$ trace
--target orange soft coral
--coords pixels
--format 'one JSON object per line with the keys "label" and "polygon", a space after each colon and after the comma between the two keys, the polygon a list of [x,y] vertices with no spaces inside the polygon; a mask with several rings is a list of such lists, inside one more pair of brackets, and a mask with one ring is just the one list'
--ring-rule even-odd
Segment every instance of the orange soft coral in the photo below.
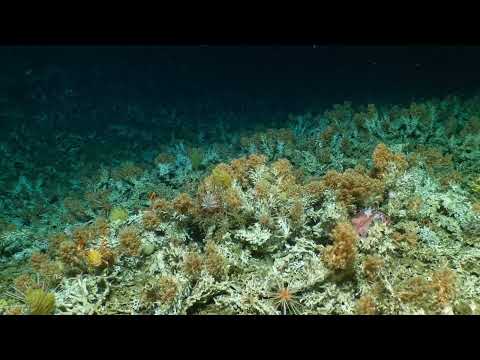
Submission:
{"label": "orange soft coral", "polygon": [[441,307],[445,306],[453,301],[456,293],[456,277],[454,271],[446,267],[437,271],[432,274],[431,288],[433,289],[435,296],[436,303]]}
{"label": "orange soft coral", "polygon": [[377,307],[374,300],[372,296],[368,295],[363,295],[357,302],[357,314],[362,315],[375,315],[377,312]]}
{"label": "orange soft coral", "polygon": [[336,190],[338,199],[346,205],[350,207],[356,205],[368,205],[376,200],[381,200],[384,192],[384,186],[383,182],[353,169],[347,169],[345,172],[341,173],[332,170],[327,172],[323,179],[323,181],[327,187]]}
{"label": "orange soft coral", "polygon": [[121,230],[119,234],[120,244],[123,251],[127,254],[131,256],[135,256],[139,255],[140,250],[141,242],[140,238],[138,234],[138,230],[133,226],[127,226]]}
{"label": "orange soft coral", "polygon": [[249,173],[253,170],[258,168],[266,163],[266,158],[264,155],[252,154],[252,155],[238,159],[234,159],[230,164],[234,174],[234,177],[239,181],[242,186],[245,186],[249,185]]}
{"label": "orange soft coral", "polygon": [[406,158],[403,154],[394,154],[385,144],[381,143],[375,147],[373,154],[373,161],[375,170],[377,175],[384,176],[390,169],[394,168],[401,171],[406,169],[408,165]]}
{"label": "orange soft coral", "polygon": [[189,214],[192,209],[194,205],[194,203],[192,199],[189,195],[185,193],[181,193],[173,200],[172,204],[174,209],[179,213],[185,215]]}
{"label": "orange soft coral", "polygon": [[324,254],[324,259],[327,267],[333,270],[345,270],[352,267],[356,256],[356,242],[358,237],[356,231],[350,223],[338,223],[332,231],[331,236],[334,244],[327,247]]}

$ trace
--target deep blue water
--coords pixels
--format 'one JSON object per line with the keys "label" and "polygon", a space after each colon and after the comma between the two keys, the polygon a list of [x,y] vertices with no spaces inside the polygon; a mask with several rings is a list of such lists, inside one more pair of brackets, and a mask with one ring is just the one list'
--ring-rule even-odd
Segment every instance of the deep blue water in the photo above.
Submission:
{"label": "deep blue water", "polygon": [[[130,103],[141,104],[145,110],[152,106],[162,104],[177,105],[181,111],[194,111],[199,116],[214,109],[220,111],[247,112],[258,118],[293,112],[301,112],[348,101],[358,104],[375,103],[399,103],[455,93],[465,95],[477,90],[480,78],[477,66],[480,61],[479,47],[411,46],[316,46],[170,46],[64,46],[4,47],[0,49],[0,60],[4,70],[0,90],[2,94],[8,93],[9,98],[35,114],[62,109],[72,114],[50,125],[69,128],[100,127],[118,121],[112,109],[117,105]],[[96,118],[86,114],[95,110],[99,113]]]}

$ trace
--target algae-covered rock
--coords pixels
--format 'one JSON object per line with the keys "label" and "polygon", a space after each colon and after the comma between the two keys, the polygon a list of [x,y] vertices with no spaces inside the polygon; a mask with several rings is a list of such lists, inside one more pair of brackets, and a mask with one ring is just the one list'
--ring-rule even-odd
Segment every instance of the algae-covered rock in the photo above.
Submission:
{"label": "algae-covered rock", "polygon": [[473,313],[472,307],[467,303],[463,301],[460,301],[454,305],[454,313],[457,315],[472,315]]}
{"label": "algae-covered rock", "polygon": [[150,243],[147,243],[143,244],[140,251],[142,255],[147,256],[148,256],[152,255],[155,250],[155,245]]}

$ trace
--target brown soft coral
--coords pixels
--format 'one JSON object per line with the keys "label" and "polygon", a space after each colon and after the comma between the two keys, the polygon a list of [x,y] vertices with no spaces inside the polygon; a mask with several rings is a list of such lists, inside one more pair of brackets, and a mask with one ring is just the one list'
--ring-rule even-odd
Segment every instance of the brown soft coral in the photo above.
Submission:
{"label": "brown soft coral", "polygon": [[234,176],[240,183],[244,187],[249,185],[249,173],[253,170],[258,168],[266,163],[266,158],[264,155],[252,154],[250,156],[232,160],[230,164],[234,174]]}
{"label": "brown soft coral", "polygon": [[420,307],[427,311],[437,313],[443,310],[448,305],[453,303],[456,293],[456,279],[455,272],[447,267],[442,268],[433,272],[431,276],[431,280],[419,276],[409,279],[404,286],[398,293],[400,300]]}
{"label": "brown soft coral", "polygon": [[384,188],[384,183],[378,179],[372,178],[365,174],[357,170],[352,169],[348,169],[342,173],[332,170],[327,172],[323,179],[326,187],[336,190],[338,199],[347,207],[351,207],[355,205],[363,207],[368,205],[383,198]]}
{"label": "brown soft coral", "polygon": [[309,200],[312,205],[317,205],[323,202],[325,191],[327,189],[327,185],[324,181],[316,180],[312,180],[303,186],[303,193],[307,195]]}
{"label": "brown soft coral", "polygon": [[376,174],[382,177],[391,169],[394,168],[401,171],[406,169],[408,166],[408,164],[404,154],[394,154],[385,144],[381,143],[376,146],[373,152],[373,161]]}
{"label": "brown soft coral", "polygon": [[168,219],[171,215],[173,210],[173,206],[170,202],[163,198],[157,197],[156,195],[151,197],[151,204],[149,210],[153,211],[158,217],[160,220],[164,221]]}
{"label": "brown soft coral", "polygon": [[179,288],[178,283],[174,277],[170,276],[163,276],[157,279],[146,285],[143,296],[145,301],[153,303],[154,302],[159,302],[163,304],[170,304],[174,301],[177,294]]}
{"label": "brown soft coral", "polygon": [[121,230],[119,234],[120,244],[122,251],[131,256],[138,256],[140,251],[141,243],[140,238],[138,234],[138,229],[133,226],[128,226]]}
{"label": "brown soft coral", "polygon": [[175,298],[177,294],[178,289],[178,285],[176,279],[170,276],[162,276],[159,280],[158,286],[159,294],[158,299],[161,303],[168,304],[172,302]]}
{"label": "brown soft coral", "polygon": [[189,251],[184,257],[183,264],[183,269],[188,276],[192,279],[198,279],[204,265],[204,260],[202,256],[198,253],[193,251]]}
{"label": "brown soft coral", "polygon": [[57,255],[59,249],[61,244],[69,240],[68,236],[65,233],[61,232],[59,233],[55,233],[51,234],[48,238],[48,253],[53,256]]}
{"label": "brown soft coral", "polygon": [[63,275],[63,268],[60,262],[50,260],[47,254],[39,253],[32,254],[30,262],[32,267],[43,279],[49,286],[56,284],[62,279]]}
{"label": "brown soft coral", "polygon": [[343,223],[338,223],[332,231],[331,236],[333,240],[333,245],[328,246],[325,251],[324,258],[327,267],[333,270],[345,270],[351,268],[354,262],[356,255],[356,243],[358,236],[354,228],[350,223],[345,222]]}
{"label": "brown soft coral", "polygon": [[226,260],[223,256],[218,250],[216,246],[212,241],[208,241],[205,247],[205,266],[209,274],[217,280],[221,279],[226,275],[227,271],[227,265]]}
{"label": "brown soft coral", "polygon": [[151,210],[147,210],[143,212],[142,218],[142,222],[145,229],[148,230],[152,231],[157,229],[161,222],[161,220],[158,216],[155,211]]}
{"label": "brown soft coral", "polygon": [[78,247],[73,241],[69,240],[63,242],[59,245],[58,254],[61,261],[71,270],[77,270],[78,268],[82,268],[82,262],[83,250]]}
{"label": "brown soft coral", "polygon": [[143,169],[139,166],[130,161],[125,161],[112,171],[112,176],[114,180],[123,180],[128,181],[134,178],[138,177],[143,173]]}
{"label": "brown soft coral", "polygon": [[271,164],[271,169],[273,177],[278,180],[279,189],[289,197],[297,197],[301,191],[301,187],[297,184],[298,180],[299,174],[294,172],[294,168],[288,159],[280,159]]}
{"label": "brown soft coral", "polygon": [[436,304],[442,307],[447,305],[453,301],[456,293],[456,277],[454,272],[450,269],[445,267],[437,271],[432,274],[431,288],[433,289],[435,296]]}
{"label": "brown soft coral", "polygon": [[194,207],[194,203],[192,199],[189,195],[185,193],[180,193],[173,201],[172,203],[174,210],[183,215],[191,214],[190,213]]}
{"label": "brown soft coral", "polygon": [[89,218],[87,206],[78,198],[69,196],[63,200],[63,205],[67,212],[66,216],[68,221],[71,222],[80,220],[83,221]]}
{"label": "brown soft coral", "polygon": [[357,314],[362,315],[373,315],[377,314],[377,307],[374,300],[372,296],[368,295],[363,295],[357,302]]}
{"label": "brown soft coral", "polygon": [[368,255],[365,259],[363,263],[363,271],[366,277],[369,281],[373,281],[377,279],[380,272],[384,265],[384,261],[382,258],[375,256]]}
{"label": "brown soft coral", "polygon": [[84,225],[86,226],[81,226],[74,229],[72,236],[75,243],[78,248],[78,249],[83,250],[95,237],[95,230],[93,227],[89,225]]}

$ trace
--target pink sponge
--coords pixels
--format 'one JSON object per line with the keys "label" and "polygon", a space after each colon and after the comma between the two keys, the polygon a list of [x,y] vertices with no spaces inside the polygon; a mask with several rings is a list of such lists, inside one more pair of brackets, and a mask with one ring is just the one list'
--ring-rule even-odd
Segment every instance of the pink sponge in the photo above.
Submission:
{"label": "pink sponge", "polygon": [[360,211],[352,220],[352,223],[358,234],[363,237],[367,236],[370,225],[375,221],[380,221],[383,223],[388,225],[390,223],[390,219],[383,213],[377,210],[372,209],[368,208]]}

